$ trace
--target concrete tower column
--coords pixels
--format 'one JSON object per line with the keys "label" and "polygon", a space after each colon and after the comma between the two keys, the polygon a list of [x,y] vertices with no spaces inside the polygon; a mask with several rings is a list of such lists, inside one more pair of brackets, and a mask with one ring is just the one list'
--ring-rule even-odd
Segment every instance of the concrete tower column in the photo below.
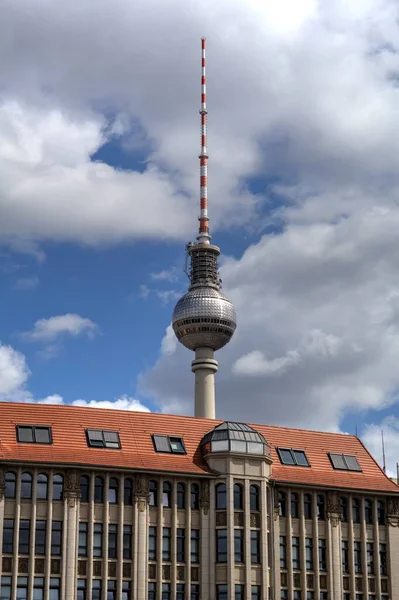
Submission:
{"label": "concrete tower column", "polygon": [[191,368],[195,376],[195,416],[204,418],[215,419],[215,383],[214,376],[218,369],[218,364],[214,357],[214,351],[210,348],[197,348],[195,352],[195,358],[192,362]]}
{"label": "concrete tower column", "polygon": [[75,600],[76,596],[77,562],[77,545],[78,533],[79,507],[80,492],[79,479],[77,471],[67,471],[64,487],[64,495],[66,522],[64,526],[65,530],[66,540],[65,578],[66,582],[65,589],[65,600]]}
{"label": "concrete tower column", "polygon": [[137,526],[137,546],[138,550],[137,561],[137,569],[135,587],[136,585],[136,596],[137,600],[141,600],[147,598],[148,550],[148,533],[147,529],[149,498],[148,478],[140,475],[136,477],[135,488],[136,520]]}

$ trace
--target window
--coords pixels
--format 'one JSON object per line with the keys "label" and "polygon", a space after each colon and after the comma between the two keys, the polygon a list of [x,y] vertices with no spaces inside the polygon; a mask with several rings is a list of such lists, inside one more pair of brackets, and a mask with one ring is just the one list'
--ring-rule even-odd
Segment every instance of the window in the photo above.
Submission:
{"label": "window", "polygon": [[191,591],[190,600],[200,600],[200,588],[199,584],[191,584]]}
{"label": "window", "polygon": [[92,582],[92,600],[101,600],[102,596],[102,580],[100,579],[93,579]]}
{"label": "window", "polygon": [[245,586],[240,584],[235,584],[235,600],[244,600]]}
{"label": "window", "polygon": [[295,536],[293,537],[292,538],[292,565],[293,569],[299,570],[300,568],[300,538]]}
{"label": "window", "polygon": [[367,543],[366,546],[366,553],[367,571],[368,575],[373,575],[374,573],[374,544],[372,543]]}
{"label": "window", "polygon": [[363,600],[363,594],[361,593],[356,593],[355,598],[355,600]]}
{"label": "window", "polygon": [[280,568],[282,569],[286,569],[287,567],[287,553],[286,540],[286,536],[280,536],[279,540],[280,550]]}
{"label": "window", "polygon": [[45,426],[35,426],[17,425],[17,439],[19,443],[52,444],[51,427]]}
{"label": "window", "polygon": [[251,530],[250,534],[251,546],[251,563],[254,564],[260,564],[260,531],[255,530]]}
{"label": "window", "polygon": [[107,600],[116,600],[116,584],[117,584],[116,580],[108,580],[107,585]]}
{"label": "window", "polygon": [[227,563],[227,529],[216,529],[216,562],[221,563]]}
{"label": "window", "polygon": [[347,522],[348,520],[348,498],[344,497],[341,496],[339,500],[340,502],[340,517],[342,522]]}
{"label": "window", "polygon": [[345,470],[361,472],[361,468],[356,457],[356,456],[342,454],[328,453],[331,462],[334,469],[339,470]]}
{"label": "window", "polygon": [[353,523],[357,523],[356,524],[360,523],[360,500],[357,498],[353,498],[352,501],[352,513]]}
{"label": "window", "polygon": [[124,483],[124,504],[127,505],[132,505],[133,503],[133,482],[131,478],[125,478]]}
{"label": "window", "polygon": [[58,501],[62,500],[63,498],[63,476],[59,474],[55,474],[53,477],[53,500]]}
{"label": "window", "polygon": [[194,483],[192,484],[191,485],[191,493],[190,497],[191,509],[194,510],[199,510],[200,506],[200,492],[199,485],[195,483]]}
{"label": "window", "polygon": [[108,529],[108,557],[112,559],[113,558],[117,558],[117,525],[115,524],[109,524]]}
{"label": "window", "polygon": [[225,510],[227,506],[227,495],[226,486],[224,483],[220,483],[216,485],[216,510]]}
{"label": "window", "polygon": [[387,555],[386,544],[384,543],[380,543],[379,546],[380,567],[380,575],[385,576],[388,574],[387,565]]}
{"label": "window", "polygon": [[52,521],[51,538],[51,555],[61,555],[62,547],[62,525],[63,525],[62,521]]}
{"label": "window", "polygon": [[328,600],[328,592],[326,591],[321,591],[320,594],[320,600]]}
{"label": "window", "polygon": [[119,434],[117,431],[95,430],[86,430],[87,443],[89,447],[99,448],[116,449],[121,449]]}
{"label": "window", "polygon": [[217,595],[217,600],[228,600],[228,586],[225,584],[221,584],[223,585],[217,585],[216,588],[217,592],[216,597]]}
{"label": "window", "polygon": [[35,555],[44,555],[46,552],[46,542],[47,522],[44,520],[37,520],[35,527],[36,527],[35,534]]}
{"label": "window", "polygon": [[327,571],[327,549],[326,540],[324,539],[319,539],[319,570],[323,572]]}
{"label": "window", "polygon": [[27,600],[28,592],[28,578],[26,577],[17,577],[17,585],[16,596],[17,600]]}
{"label": "window", "polygon": [[185,600],[185,584],[181,584],[181,583],[176,585],[176,600]]}
{"label": "window", "polygon": [[354,567],[355,573],[359,574],[362,573],[361,554],[361,543],[359,542],[354,542]]}
{"label": "window", "polygon": [[278,455],[282,464],[291,466],[295,466],[310,467],[309,463],[305,453],[303,450],[290,449],[282,448],[277,448]]}
{"label": "window", "polygon": [[313,539],[311,538],[306,538],[305,541],[305,550],[306,570],[309,571],[313,571]]}
{"label": "window", "polygon": [[150,496],[149,501],[149,505],[152,506],[157,506],[157,482],[153,480],[149,480],[149,494]]}
{"label": "window", "polygon": [[131,600],[131,582],[129,581],[122,581],[122,596],[121,600]]}
{"label": "window", "polygon": [[191,562],[194,563],[199,563],[200,561],[200,530],[195,529],[191,529]]}
{"label": "window", "polygon": [[1,578],[1,600],[11,600],[11,594],[12,578],[9,576],[4,576],[2,577]]}
{"label": "window", "polygon": [[156,452],[165,453],[186,454],[183,438],[178,436],[153,435],[152,437],[154,446]]}
{"label": "window", "polygon": [[162,600],[170,600],[171,596],[171,584],[169,583],[162,583],[162,597],[161,595]]}
{"label": "window", "polygon": [[148,585],[148,600],[156,600],[156,583],[154,582],[149,582]]}
{"label": "window", "polygon": [[343,540],[341,545],[342,551],[342,570],[345,574],[349,572],[349,546],[348,541],[344,540]]}
{"label": "window", "polygon": [[48,494],[48,476],[45,474],[38,474],[37,479],[37,487],[36,498],[39,500],[47,500]]}
{"label": "window", "polygon": [[21,480],[21,498],[24,499],[31,499],[32,497],[32,476],[30,473],[24,472],[26,473],[22,473]]}
{"label": "window", "polygon": [[60,579],[58,578],[50,578],[49,593],[49,600],[60,600]]}
{"label": "window", "polygon": [[171,506],[172,486],[170,482],[166,481],[164,482],[163,483],[163,488],[162,503],[163,507],[170,508]]}
{"label": "window", "polygon": [[315,600],[314,597],[314,591],[307,591],[306,598],[306,600]]}
{"label": "window", "polygon": [[177,496],[176,495],[177,508],[182,509],[186,508],[185,507],[185,484],[183,483],[178,483],[176,492]]}
{"label": "window", "polygon": [[110,504],[118,504],[119,481],[117,478],[110,478],[109,481],[109,494],[108,499]]}
{"label": "window", "polygon": [[318,495],[317,496],[317,519],[321,521],[325,521],[325,499],[324,495],[320,494]]}
{"label": "window", "polygon": [[235,562],[239,563],[243,563],[244,561],[244,531],[239,529],[235,529],[234,532],[234,558]]}
{"label": "window", "polygon": [[377,520],[379,525],[385,525],[386,519],[385,512],[386,514],[385,507],[385,502],[381,500],[377,500]]}
{"label": "window", "polygon": [[250,510],[253,511],[259,511],[260,507],[260,501],[259,486],[257,485],[250,485]]}
{"label": "window", "polygon": [[5,477],[5,498],[15,498],[16,494],[16,474],[11,471],[7,471]]}
{"label": "window", "polygon": [[30,548],[30,520],[25,520],[21,519],[19,525],[19,543],[18,541],[19,554],[29,554]]}
{"label": "window", "polygon": [[88,548],[88,523],[86,522],[80,522],[79,525],[79,536],[78,551],[78,555],[83,557],[87,556]]}
{"label": "window", "polygon": [[304,494],[304,518],[307,519],[312,519],[312,495],[310,494]]}
{"label": "window", "polygon": [[293,595],[293,600],[301,600],[301,591],[299,590],[294,590]]}
{"label": "window", "polygon": [[261,600],[261,586],[253,585],[251,587],[251,600]]}
{"label": "window", "polygon": [[86,600],[87,595],[86,584],[86,580],[84,579],[78,579],[77,582],[77,600]]}
{"label": "window", "polygon": [[14,549],[14,519],[4,519],[3,526],[3,553],[13,553]]}
{"label": "window", "polygon": [[299,501],[298,494],[296,493],[291,493],[291,517],[294,518],[299,518]]}
{"label": "window", "polygon": [[280,595],[281,600],[288,600],[288,590],[284,589],[282,589],[281,592],[281,597]]}
{"label": "window", "polygon": [[124,525],[123,528],[123,558],[126,559],[131,559],[132,557],[132,526],[130,525]]}
{"label": "window", "polygon": [[79,480],[81,497],[81,502],[85,502],[83,503],[89,502],[89,489],[90,491],[89,482],[89,477],[82,475]]}
{"label": "window", "polygon": [[44,600],[44,578],[42,577],[34,577],[33,584],[33,600]]}
{"label": "window", "polygon": [[373,504],[372,500],[368,499],[365,499],[364,503],[365,515],[365,520],[366,524],[372,524],[373,522]]}
{"label": "window", "polygon": [[149,526],[149,543],[148,556],[148,560],[156,561],[157,541],[157,528],[153,526]]}
{"label": "window", "polygon": [[171,559],[171,528],[167,527],[163,527],[162,549],[162,560],[165,561],[170,561]]}
{"label": "window", "polygon": [[278,502],[279,516],[281,517],[285,517],[286,515],[286,496],[285,492],[278,492]]}
{"label": "window", "polygon": [[104,501],[104,481],[102,477],[98,476],[95,477],[94,494],[94,502],[97,503],[103,503]]}
{"label": "window", "polygon": [[234,484],[233,490],[233,494],[234,510],[242,510],[243,508],[243,490],[242,485],[238,484]]}
{"label": "window", "polygon": [[100,523],[94,523],[93,532],[93,556],[96,557],[102,557],[103,549],[103,525]]}
{"label": "window", "polygon": [[176,547],[176,558],[177,562],[185,562],[185,529],[183,528],[177,528]]}

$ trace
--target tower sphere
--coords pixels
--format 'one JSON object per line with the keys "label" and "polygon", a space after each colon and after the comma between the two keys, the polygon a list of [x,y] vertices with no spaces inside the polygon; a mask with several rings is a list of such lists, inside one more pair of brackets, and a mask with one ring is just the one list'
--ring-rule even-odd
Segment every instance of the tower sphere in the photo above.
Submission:
{"label": "tower sphere", "polygon": [[211,348],[215,351],[225,346],[230,340],[236,328],[236,315],[234,307],[228,298],[219,290],[209,286],[193,287],[178,301],[174,310],[172,322],[175,334],[179,341],[187,348],[194,351],[198,348]]}

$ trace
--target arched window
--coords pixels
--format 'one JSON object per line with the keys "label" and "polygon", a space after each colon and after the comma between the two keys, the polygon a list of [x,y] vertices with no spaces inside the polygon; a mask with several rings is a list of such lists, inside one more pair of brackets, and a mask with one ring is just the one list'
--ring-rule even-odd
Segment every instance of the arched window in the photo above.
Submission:
{"label": "arched window", "polygon": [[385,502],[382,500],[378,500],[377,503],[377,518],[378,524],[383,525],[385,525],[386,521],[385,514]]}
{"label": "arched window", "polygon": [[233,492],[234,498],[234,509],[237,510],[242,510],[243,508],[243,490],[242,485],[238,484],[234,484]]}
{"label": "arched window", "polygon": [[286,515],[287,510],[286,503],[286,496],[285,492],[280,491],[279,493],[278,491],[278,502],[279,516],[281,517],[285,517]]}
{"label": "arched window", "polygon": [[42,473],[37,475],[37,490],[36,495],[37,499],[44,499],[46,500],[48,496],[48,475]]}
{"label": "arched window", "polygon": [[353,522],[356,523],[360,523],[360,500],[357,498],[353,498],[352,501],[352,514]]}
{"label": "arched window", "polygon": [[345,497],[341,496],[339,500],[340,502],[340,517],[342,522],[347,522],[348,520],[348,501],[347,497]]}
{"label": "arched window", "polygon": [[194,483],[192,484],[191,485],[191,509],[194,510],[199,510],[200,506],[200,494],[199,485],[195,483]]}
{"label": "arched window", "polygon": [[257,485],[250,485],[250,510],[253,511],[259,511],[260,501],[259,503],[259,498],[260,494],[259,493],[259,486]]}
{"label": "arched window", "polygon": [[170,482],[166,481],[164,482],[163,483],[163,487],[162,492],[163,490],[162,499],[162,503],[163,507],[171,507],[172,486]]}
{"label": "arched window", "polygon": [[178,483],[177,486],[177,508],[184,509],[185,507],[185,493],[186,489],[184,483]]}
{"label": "arched window", "polygon": [[32,497],[32,476],[30,473],[24,472],[21,477],[21,498],[27,499],[31,499]]}
{"label": "arched window", "polygon": [[152,506],[156,507],[158,503],[157,492],[157,482],[153,480],[149,480],[149,496],[150,494],[149,505]]}
{"label": "arched window", "polygon": [[117,478],[110,478],[109,481],[109,492],[108,499],[110,504],[118,504],[118,500],[119,482]]}
{"label": "arched window", "polygon": [[94,502],[97,503],[103,503],[104,501],[104,481],[102,477],[101,476],[97,476],[96,478],[95,476],[94,497]]}
{"label": "arched window", "polygon": [[81,475],[79,483],[80,483],[81,502],[85,503],[89,502],[89,498],[90,484],[89,477],[85,475]]}
{"label": "arched window", "polygon": [[291,493],[291,517],[294,518],[299,518],[299,501],[298,494],[294,492],[295,493]]}
{"label": "arched window", "polygon": [[373,522],[373,503],[371,499],[365,499],[364,505],[365,509],[365,518],[366,524],[372,524]]}
{"label": "arched window", "polygon": [[320,494],[321,495],[317,495],[317,519],[320,520],[324,521],[325,519],[325,499],[324,495]]}
{"label": "arched window", "polygon": [[125,478],[124,483],[124,504],[127,505],[132,505],[133,503],[133,482],[131,478]]}
{"label": "arched window", "polygon": [[5,497],[8,498],[15,498],[16,496],[16,475],[13,471],[8,471],[5,476]]}
{"label": "arched window", "polygon": [[304,494],[304,518],[307,519],[312,519],[312,495],[310,494]]}
{"label": "arched window", "polygon": [[64,484],[63,476],[59,474],[55,474],[53,477],[53,500],[57,501],[62,500],[63,496],[63,482]]}
{"label": "arched window", "polygon": [[221,483],[217,484],[215,489],[216,493],[216,510],[225,510],[227,507],[227,495],[226,486],[224,483]]}

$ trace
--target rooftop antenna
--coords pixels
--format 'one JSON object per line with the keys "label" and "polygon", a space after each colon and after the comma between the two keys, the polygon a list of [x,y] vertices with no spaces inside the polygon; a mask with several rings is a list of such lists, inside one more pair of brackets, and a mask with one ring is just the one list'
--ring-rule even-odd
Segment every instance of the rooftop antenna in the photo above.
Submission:
{"label": "rooftop antenna", "polygon": [[207,107],[206,84],[206,38],[202,36],[201,41],[202,56],[201,89],[201,106],[200,110],[201,122],[201,151],[199,156],[200,162],[200,203],[199,234],[197,239],[200,244],[210,244],[211,237],[209,234],[208,202],[207,198],[208,194],[208,183],[207,172],[208,164],[207,141]]}
{"label": "rooftop antenna", "polygon": [[356,422],[355,429],[355,436],[358,437],[358,427]]}
{"label": "rooftop antenna", "polygon": [[397,482],[399,486],[399,463],[396,464],[397,472]]}
{"label": "rooftop antenna", "polygon": [[386,471],[386,464],[385,449],[384,438],[383,429],[381,429],[381,436],[382,448],[383,464],[383,468],[384,474]]}

